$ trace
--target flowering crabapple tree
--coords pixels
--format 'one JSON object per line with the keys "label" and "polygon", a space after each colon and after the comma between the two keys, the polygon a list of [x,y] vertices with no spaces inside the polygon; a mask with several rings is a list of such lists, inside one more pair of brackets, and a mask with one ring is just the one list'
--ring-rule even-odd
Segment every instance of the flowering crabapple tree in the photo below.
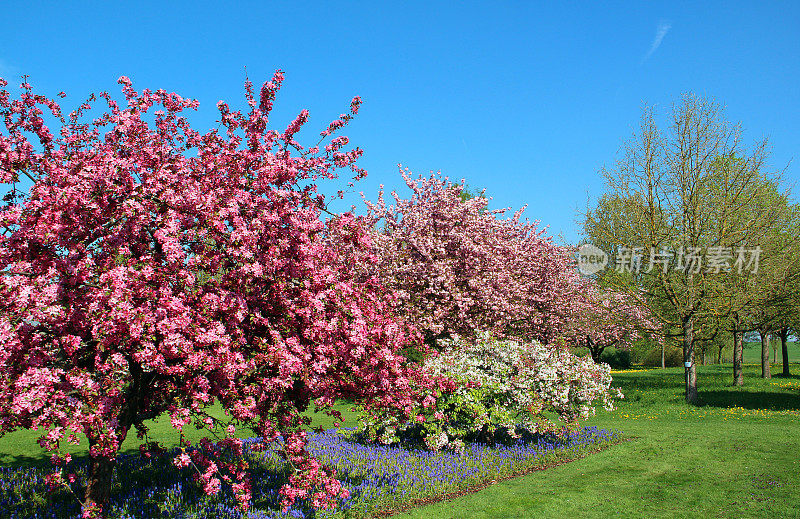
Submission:
{"label": "flowering crabapple tree", "polygon": [[[354,97],[349,112],[328,125],[317,144],[306,149],[294,139],[309,117],[305,110],[282,132],[267,129],[268,117],[284,75],[279,71],[255,95],[251,82],[244,83],[249,110],[233,112],[225,102],[218,102],[221,127],[201,135],[181,113],[199,103],[162,90],[136,92],[127,76],[119,78],[125,102],[121,105],[105,92],[99,95],[109,108],[90,123],[82,122],[96,95],[65,118],[55,100],[34,93],[26,80],[16,100],[0,79],[0,112],[6,131],[0,133],[0,180],[9,188],[0,215],[0,434],[20,428],[42,428],[41,445],[55,452],[54,461],[66,464],[68,457],[57,454],[64,441],[78,443],[81,432],[88,440],[90,467],[83,500],[85,517],[103,514],[119,446],[134,427],[145,451],[151,448],[145,421],[168,411],[178,432],[191,423],[223,438],[218,443],[180,455],[174,462],[195,471],[199,482],[210,495],[229,484],[245,509],[251,493],[234,428],[246,424],[263,437],[263,448],[280,444],[290,469],[289,482],[281,491],[285,508],[299,498],[323,508],[348,492],[306,450],[303,412],[312,402],[324,409],[340,397],[382,406],[405,405],[408,383],[396,354],[408,334],[388,309],[393,296],[381,289],[380,279],[353,268],[354,261],[369,261],[372,240],[363,221],[349,213],[321,221],[325,197],[317,192],[316,181],[337,176],[338,168],[350,168],[356,179],[367,174],[354,164],[362,150],[344,150],[349,140],[341,135],[318,147],[356,115],[361,99]],[[218,401],[230,415],[230,422],[220,422],[205,411]],[[54,136],[43,120],[51,115],[61,126]],[[52,477],[53,484],[66,484],[62,468]],[[27,193],[18,183],[25,176],[33,183]]]}
{"label": "flowering crabapple tree", "polygon": [[521,303],[522,312],[509,323],[507,334],[528,341],[534,341],[550,347],[557,347],[560,339],[567,331],[575,316],[582,311],[580,294],[583,286],[583,279],[577,268],[577,262],[574,248],[555,244],[551,238],[529,231],[519,241],[518,250],[519,254],[511,258],[506,267],[513,271],[518,282],[519,290],[518,299]]}
{"label": "flowering crabapple tree", "polygon": [[626,350],[631,348],[635,340],[648,336],[662,337],[655,332],[660,328],[646,306],[634,299],[631,295],[600,287],[593,279],[586,279],[583,284],[583,289],[579,295],[581,310],[575,313],[570,322],[565,338],[574,346],[588,349],[594,361],[599,363],[602,352],[609,347]]}
{"label": "flowering crabapple tree", "polygon": [[418,325],[429,345],[456,335],[473,339],[479,329],[498,335],[513,334],[549,343],[560,335],[571,314],[579,274],[574,268],[574,258],[571,249],[558,246],[537,227],[538,223],[522,220],[522,210],[502,219],[507,210],[487,210],[488,198],[464,196],[464,184],[455,184],[437,174],[413,179],[408,171],[400,171],[412,194],[409,199],[402,199],[393,191],[394,205],[387,205],[382,188],[375,203],[365,200],[369,209],[368,217],[376,231],[373,236],[378,261],[377,269],[385,283],[396,291],[403,314]]}

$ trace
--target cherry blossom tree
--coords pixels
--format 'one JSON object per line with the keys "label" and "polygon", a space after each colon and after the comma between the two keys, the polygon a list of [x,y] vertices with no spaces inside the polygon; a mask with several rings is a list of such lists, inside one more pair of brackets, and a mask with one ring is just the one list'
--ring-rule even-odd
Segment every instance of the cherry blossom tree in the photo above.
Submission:
{"label": "cherry blossom tree", "polygon": [[[628,294],[602,288],[592,279],[588,278],[583,281],[583,289],[579,295],[581,309],[572,316],[566,337],[569,342],[578,347],[587,348],[595,362],[600,362],[601,353],[608,347],[626,350],[631,348],[635,340],[655,332],[659,327],[644,304],[636,300]],[[660,333],[652,335],[661,337]]]}
{"label": "cherry blossom tree", "polygon": [[[264,437],[263,447],[280,444],[291,470],[289,484],[282,489],[284,507],[305,498],[315,507],[325,507],[347,492],[306,450],[303,411],[313,402],[324,409],[340,397],[377,405],[405,405],[408,382],[396,353],[409,334],[389,310],[393,295],[383,290],[379,279],[352,266],[371,254],[371,239],[364,222],[349,213],[322,221],[325,197],[317,192],[317,180],[336,177],[338,168],[351,168],[355,180],[367,174],[355,165],[361,149],[344,150],[349,141],[343,135],[319,145],[353,119],[361,100],[354,97],[349,113],[330,123],[317,144],[306,149],[294,139],[309,117],[304,109],[283,132],[267,129],[269,112],[284,75],[279,70],[256,96],[249,80],[245,85],[249,111],[234,111],[219,101],[220,129],[200,134],[180,112],[199,107],[197,102],[163,90],[135,92],[128,77],[119,78],[125,102],[121,107],[107,92],[99,95],[109,108],[91,123],[81,122],[97,97],[93,95],[66,119],[56,101],[35,93],[26,80],[16,100],[0,79],[0,114],[6,129],[0,133],[0,181],[9,186],[0,220],[0,434],[20,428],[44,428],[40,444],[57,452],[63,442],[78,442],[80,432],[87,438],[91,460],[83,505],[85,517],[100,515],[109,494],[116,453],[133,427],[148,449],[146,420],[168,411],[177,431],[193,422],[224,440],[175,459],[178,466],[192,466],[208,494],[229,483],[246,509],[250,489],[234,427],[246,424]],[[221,423],[205,411],[218,401],[230,415],[230,423]],[[52,116],[61,127],[54,136],[44,121]],[[23,176],[33,182],[29,190],[20,189]],[[60,472],[53,476],[53,484],[65,484]]]}
{"label": "cherry blossom tree", "polygon": [[475,337],[479,330],[501,336],[511,334],[550,343],[563,333],[575,303],[580,277],[574,266],[574,258],[572,249],[556,245],[536,223],[523,220],[521,210],[504,219],[507,210],[487,210],[488,198],[463,196],[464,185],[453,183],[437,174],[424,178],[413,179],[408,171],[400,171],[412,194],[409,199],[403,199],[393,191],[394,205],[387,205],[382,188],[376,202],[366,201],[369,209],[368,217],[377,231],[373,235],[378,262],[375,266],[385,283],[397,292],[402,314],[418,325],[429,344],[453,336]]}

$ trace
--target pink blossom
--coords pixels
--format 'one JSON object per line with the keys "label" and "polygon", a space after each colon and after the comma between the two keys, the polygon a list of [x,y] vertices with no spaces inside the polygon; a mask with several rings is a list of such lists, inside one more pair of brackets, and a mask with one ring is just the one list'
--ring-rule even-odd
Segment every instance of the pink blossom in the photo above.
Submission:
{"label": "pink blossom", "polygon": [[550,343],[562,335],[573,311],[575,297],[581,288],[572,249],[557,245],[538,228],[538,222],[523,221],[521,209],[508,218],[506,210],[487,210],[488,200],[480,196],[471,198],[464,197],[463,185],[454,184],[439,174],[413,179],[408,171],[400,171],[412,194],[409,199],[403,199],[393,192],[394,205],[388,205],[381,189],[375,202],[365,201],[369,210],[369,220],[374,230],[371,236],[375,258],[374,267],[384,284],[396,291],[400,311],[419,326],[429,342],[457,335],[473,338],[478,330],[491,331],[499,335],[510,333]]}
{"label": "pink blossom", "polygon": [[185,453],[181,453],[183,454],[178,455],[173,462],[177,467],[182,468],[186,467],[190,464],[191,458]]}
{"label": "pink blossom", "polygon": [[210,478],[204,485],[203,489],[207,495],[216,495],[221,488],[221,481],[217,478]]}

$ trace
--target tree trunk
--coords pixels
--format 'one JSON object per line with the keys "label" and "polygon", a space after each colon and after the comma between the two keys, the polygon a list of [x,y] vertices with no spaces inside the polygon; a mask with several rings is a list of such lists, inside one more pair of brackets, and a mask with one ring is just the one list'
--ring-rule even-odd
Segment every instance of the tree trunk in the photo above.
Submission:
{"label": "tree trunk", "polygon": [[684,316],[682,319],[684,360],[686,381],[685,396],[687,403],[694,404],[698,404],[697,379],[696,367],[694,361],[693,321],[692,316]]}
{"label": "tree trunk", "polygon": [[666,368],[665,363],[665,340],[661,340],[661,368],[664,369]]}
{"label": "tree trunk", "polygon": [[718,347],[718,350],[716,362],[717,365],[721,365],[722,363],[722,358],[723,354],[724,342],[723,345]]}
{"label": "tree trunk", "polygon": [[734,339],[733,356],[733,366],[734,386],[743,386],[744,379],[743,374],[743,337],[744,333],[734,329],[733,335]]}
{"label": "tree trunk", "polygon": [[782,376],[790,376],[789,365],[787,337],[788,339],[788,327],[785,326],[781,328],[780,335],[781,340],[782,360],[783,367]]}
{"label": "tree trunk", "polygon": [[[87,487],[85,492],[83,505],[84,509],[96,509],[101,513],[96,517],[106,518],[108,514],[107,504],[110,497],[113,476],[116,463],[116,451],[114,457],[110,458],[99,456],[90,458],[87,477]],[[136,415],[136,407],[132,402],[128,402],[119,417],[119,427],[115,430],[120,447],[127,436]],[[98,445],[97,438],[89,438],[89,448]]]}
{"label": "tree trunk", "polygon": [[587,345],[592,357],[594,362],[599,363],[600,361],[600,357],[604,348],[601,348],[591,340],[591,338],[587,336]]}
{"label": "tree trunk", "polygon": [[[83,504],[84,509],[95,509],[100,511],[100,517],[104,518],[107,517],[107,507],[105,506],[110,497],[113,476],[116,460],[100,456],[90,458],[88,481]],[[96,444],[96,441],[89,440],[90,447]]]}
{"label": "tree trunk", "polygon": [[762,378],[769,379],[771,378],[770,367],[769,346],[768,341],[768,335],[764,332],[760,332],[761,342],[761,356],[762,374]]}

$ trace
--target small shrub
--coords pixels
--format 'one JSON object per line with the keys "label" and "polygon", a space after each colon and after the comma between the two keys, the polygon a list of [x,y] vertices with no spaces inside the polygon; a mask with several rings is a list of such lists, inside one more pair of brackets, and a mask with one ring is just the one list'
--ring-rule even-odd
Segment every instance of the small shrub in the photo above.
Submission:
{"label": "small shrub", "polygon": [[632,365],[633,364],[642,364],[647,356],[652,350],[657,349],[659,352],[659,367],[660,365],[660,343],[649,337],[636,340],[629,350]]}
{"label": "small shrub", "polygon": [[391,409],[363,409],[361,437],[386,444],[402,443],[411,444],[434,451],[443,448],[460,451],[468,441],[495,443],[507,437],[516,438],[521,429],[534,433],[547,433],[561,430],[564,425],[575,427],[578,421],[594,414],[594,405],[599,402],[607,409],[613,409],[613,398],[622,395],[611,387],[610,367],[606,364],[597,364],[589,357],[577,357],[568,351],[543,345],[537,342],[521,342],[510,340],[498,340],[486,334],[479,334],[477,342],[446,341],[444,350],[425,359],[422,368],[424,375],[418,383],[423,384],[425,379],[450,381],[435,388],[417,387],[419,402],[417,408],[404,410],[405,416],[400,416]]}

